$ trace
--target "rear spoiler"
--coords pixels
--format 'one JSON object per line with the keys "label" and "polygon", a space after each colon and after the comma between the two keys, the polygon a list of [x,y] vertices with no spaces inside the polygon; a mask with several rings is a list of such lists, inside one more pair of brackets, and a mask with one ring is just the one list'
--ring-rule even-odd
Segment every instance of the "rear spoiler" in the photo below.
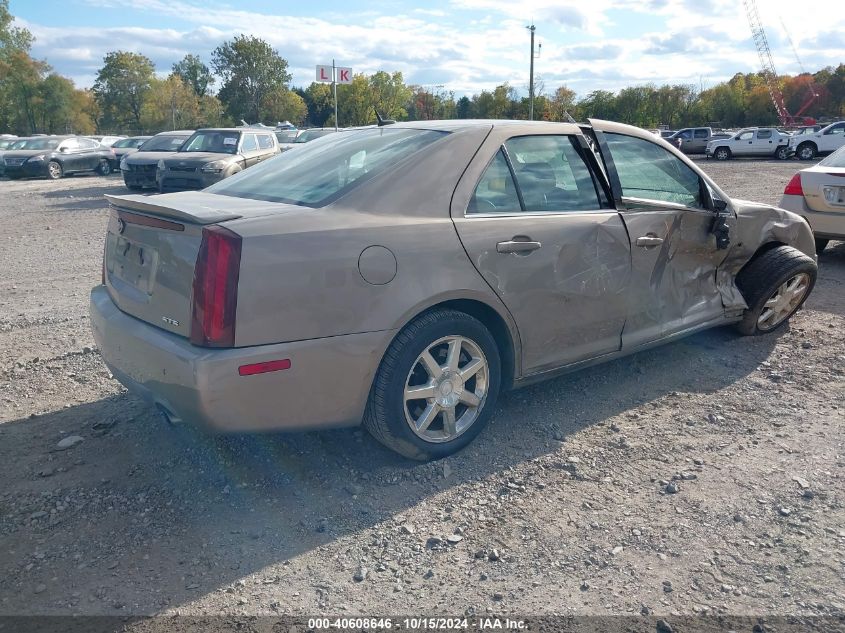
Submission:
{"label": "rear spoiler", "polygon": [[[170,196],[158,196],[154,198],[138,195],[127,195],[121,196],[105,195],[106,200],[116,208],[203,225],[213,224],[239,218],[243,215],[207,206],[205,196],[202,201],[195,199],[192,194],[172,194],[174,198]],[[173,205],[160,204],[167,198],[173,199]]]}

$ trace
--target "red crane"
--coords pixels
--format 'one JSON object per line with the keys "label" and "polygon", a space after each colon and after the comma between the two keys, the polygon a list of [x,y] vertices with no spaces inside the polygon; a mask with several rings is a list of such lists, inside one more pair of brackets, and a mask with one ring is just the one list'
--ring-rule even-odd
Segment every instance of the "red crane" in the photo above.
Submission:
{"label": "red crane", "polygon": [[802,116],[818,97],[818,92],[810,81],[808,97],[795,115],[791,114],[787,108],[780,87],[770,48],[767,39],[759,14],[755,0],[743,0],[755,45],[757,49],[761,64],[763,76],[780,122],[783,126],[810,125],[816,123],[814,118]]}

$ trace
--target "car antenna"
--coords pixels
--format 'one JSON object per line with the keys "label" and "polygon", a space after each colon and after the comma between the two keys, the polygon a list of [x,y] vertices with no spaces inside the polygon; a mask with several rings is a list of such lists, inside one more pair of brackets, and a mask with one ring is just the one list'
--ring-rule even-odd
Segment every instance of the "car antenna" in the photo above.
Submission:
{"label": "car antenna", "polygon": [[391,119],[385,119],[379,114],[378,109],[374,107],[375,112],[378,124],[379,127],[387,125],[396,123],[396,121]]}

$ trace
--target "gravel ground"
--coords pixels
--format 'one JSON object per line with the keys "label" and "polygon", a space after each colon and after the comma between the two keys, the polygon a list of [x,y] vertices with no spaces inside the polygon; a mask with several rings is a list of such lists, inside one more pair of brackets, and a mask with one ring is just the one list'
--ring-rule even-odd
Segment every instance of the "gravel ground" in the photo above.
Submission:
{"label": "gravel ground", "polygon": [[[719,328],[664,347],[505,395],[488,429],[463,453],[433,464],[409,463],[384,449],[360,430],[213,439],[189,428],[170,427],[111,378],[94,347],[87,317],[87,291],[99,281],[107,207],[101,194],[125,192],[118,177],[76,177],[58,181],[0,182],[0,297],[0,614],[399,614],[781,614],[842,616],[845,611],[845,336],[845,243],[834,243],[820,258],[820,280],[804,311],[776,335],[748,339]],[[795,162],[701,163],[732,195],[774,203],[797,166]]]}

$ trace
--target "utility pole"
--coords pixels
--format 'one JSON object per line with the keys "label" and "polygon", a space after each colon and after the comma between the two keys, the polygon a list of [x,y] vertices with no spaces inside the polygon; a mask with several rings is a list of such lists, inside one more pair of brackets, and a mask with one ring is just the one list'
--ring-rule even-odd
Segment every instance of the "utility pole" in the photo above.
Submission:
{"label": "utility pole", "polygon": [[334,111],[335,127],[335,131],[338,131],[338,111],[337,88],[337,81],[335,60],[333,58],[332,63],[332,80],[334,103]]}
{"label": "utility pole", "polygon": [[529,120],[534,120],[534,48],[535,26],[533,23],[531,25],[526,27],[530,32],[530,64],[529,87]]}

